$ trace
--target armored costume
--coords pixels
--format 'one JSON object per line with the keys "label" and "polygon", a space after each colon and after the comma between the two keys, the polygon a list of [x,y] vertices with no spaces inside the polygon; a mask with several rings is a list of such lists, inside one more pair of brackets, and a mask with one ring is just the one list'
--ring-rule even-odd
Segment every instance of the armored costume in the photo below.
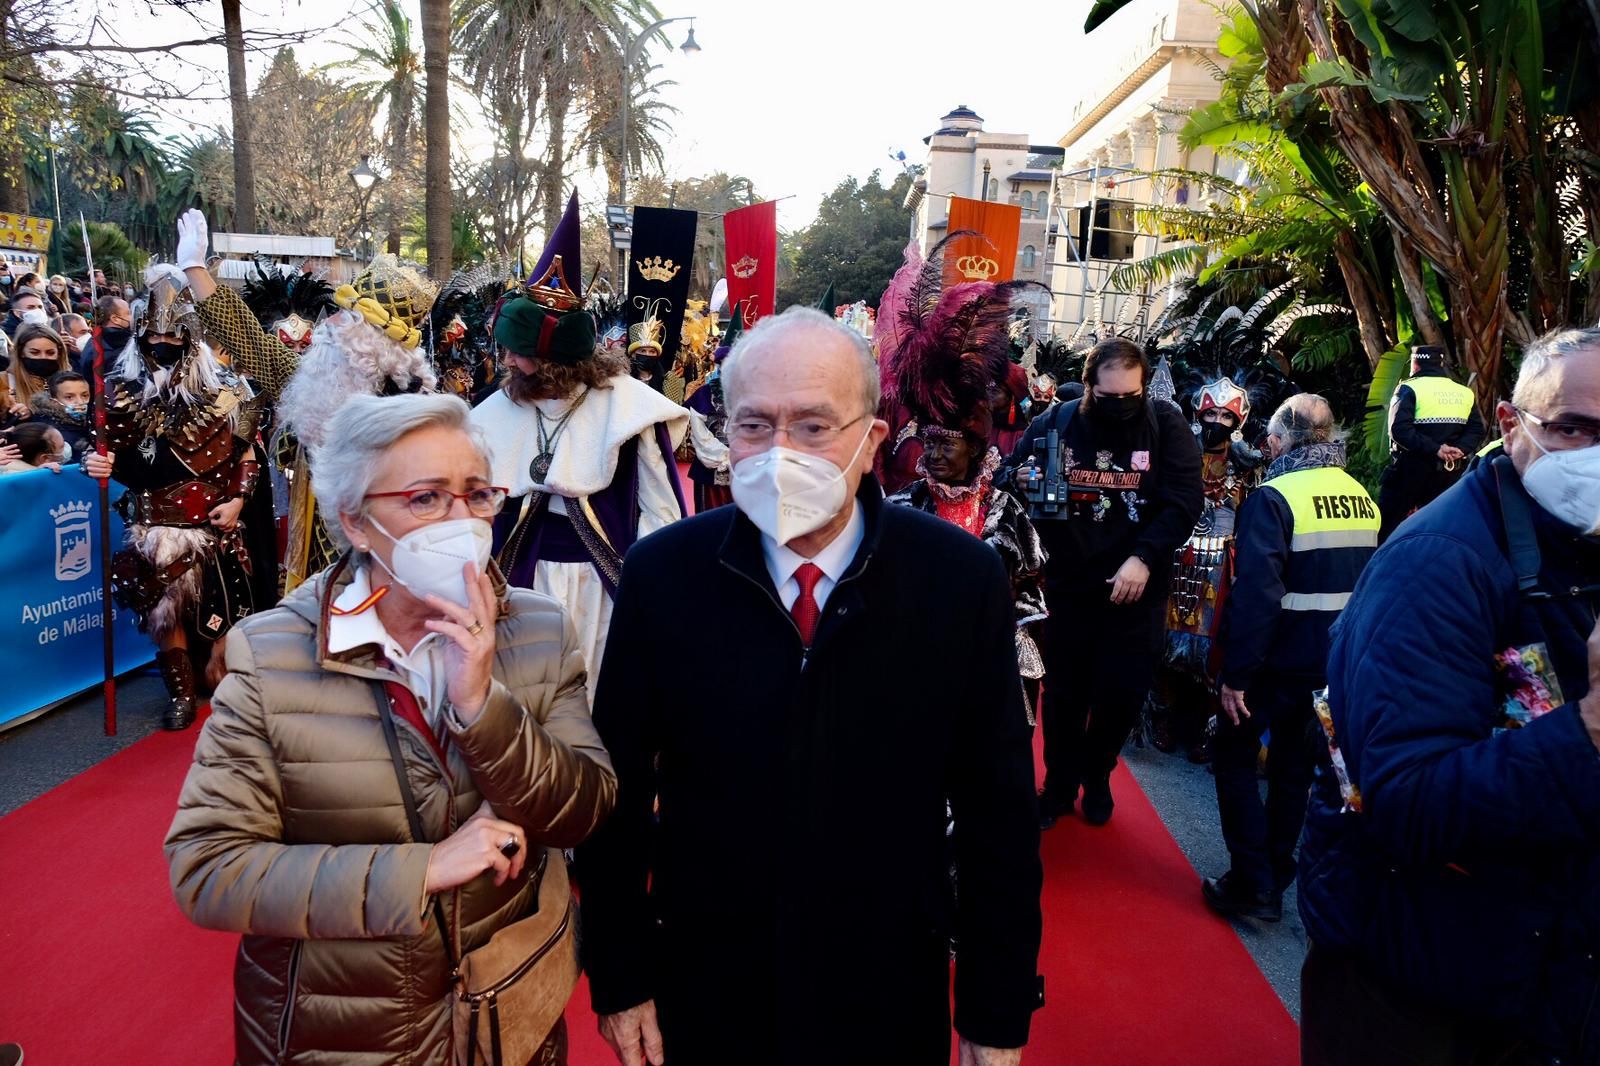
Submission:
{"label": "armored costume", "polygon": [[213,642],[254,609],[250,559],[240,526],[225,530],[213,518],[215,508],[249,498],[259,474],[254,442],[261,403],[247,383],[218,361],[201,339],[201,324],[183,273],[169,264],[158,264],[147,272],[148,301],[135,312],[135,337],[120,354],[107,382],[107,439],[114,458],[112,477],[129,488],[119,505],[128,524],[126,545],[113,559],[112,580],[116,602],[133,612],[160,648],[158,662],[172,702],[163,722],[168,729],[183,729],[194,720],[195,690],[187,634]]}
{"label": "armored costume", "polygon": [[284,466],[288,534],[284,565],[284,592],[291,590],[337,558],[338,548],[319,516],[311,488],[309,462],[335,410],[352,395],[431,391],[437,382],[421,344],[421,329],[438,289],[417,271],[388,256],[379,256],[359,277],[332,292],[332,309],[311,330],[302,349],[289,346],[276,324],[267,325],[255,316],[239,294],[222,285],[197,308],[205,330],[231,353],[234,365],[279,401],[280,427],[272,451]]}
{"label": "armored costume", "polygon": [[[1226,375],[1206,384],[1200,391],[1193,428],[1201,446],[1201,469],[1204,497],[1203,509],[1189,540],[1174,553],[1171,593],[1168,604],[1165,664],[1207,684],[1215,678],[1214,639],[1232,576],[1233,539],[1238,507],[1258,482],[1264,461],[1262,455],[1242,441],[1242,429],[1251,412],[1250,396]],[[1224,417],[1208,422],[1206,412],[1214,410]]]}

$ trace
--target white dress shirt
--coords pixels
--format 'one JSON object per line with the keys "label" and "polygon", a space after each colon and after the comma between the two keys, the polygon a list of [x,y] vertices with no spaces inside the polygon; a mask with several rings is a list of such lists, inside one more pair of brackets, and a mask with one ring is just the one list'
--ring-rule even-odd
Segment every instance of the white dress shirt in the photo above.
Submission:
{"label": "white dress shirt", "polygon": [[[407,653],[385,628],[374,605],[356,614],[329,614],[328,647],[330,653],[338,653],[369,644],[376,644],[405,680],[429,725],[439,731],[439,713],[446,702],[448,680],[444,664],[445,637],[438,633],[428,633]],[[365,566],[356,568],[351,584],[335,599],[334,606],[340,610],[353,611],[367,599],[373,591],[368,570]]]}
{"label": "white dress shirt", "polygon": [[791,610],[800,593],[799,584],[794,575],[801,565],[808,562],[815,564],[823,573],[812,592],[820,611],[824,608],[828,597],[855,557],[864,538],[864,521],[859,502],[851,499],[852,512],[844,529],[813,558],[807,559],[763,532],[761,538],[766,567],[785,609]]}

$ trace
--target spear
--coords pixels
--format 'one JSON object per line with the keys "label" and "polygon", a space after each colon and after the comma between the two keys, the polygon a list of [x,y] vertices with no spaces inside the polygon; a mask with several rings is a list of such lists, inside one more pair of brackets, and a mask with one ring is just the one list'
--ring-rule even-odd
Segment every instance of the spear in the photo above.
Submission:
{"label": "spear", "polygon": [[[116,736],[116,700],[113,639],[113,604],[111,586],[110,504],[109,478],[100,478],[98,516],[102,604],[104,731],[107,736]],[[95,437],[97,453],[103,457],[108,455],[104,343],[101,323],[95,327],[93,373],[95,385]],[[90,239],[82,211],[80,211],[80,235],[82,239],[91,294],[91,308],[99,303]]]}

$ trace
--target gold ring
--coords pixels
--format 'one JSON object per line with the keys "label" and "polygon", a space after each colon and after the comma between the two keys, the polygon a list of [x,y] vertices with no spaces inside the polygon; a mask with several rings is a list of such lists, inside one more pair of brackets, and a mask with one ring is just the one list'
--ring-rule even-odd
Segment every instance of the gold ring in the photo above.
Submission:
{"label": "gold ring", "polygon": [[484,630],[484,626],[480,621],[474,620],[471,626],[467,627],[467,632],[473,636],[477,636]]}

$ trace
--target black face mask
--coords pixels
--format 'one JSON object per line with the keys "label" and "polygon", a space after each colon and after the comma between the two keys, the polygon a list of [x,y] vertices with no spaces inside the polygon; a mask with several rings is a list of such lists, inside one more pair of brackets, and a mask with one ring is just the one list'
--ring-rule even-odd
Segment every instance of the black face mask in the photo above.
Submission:
{"label": "black face mask", "polygon": [[1095,396],[1093,400],[1092,411],[1103,418],[1112,421],[1126,421],[1132,419],[1144,408],[1145,398],[1142,393],[1134,396]]}
{"label": "black face mask", "polygon": [[61,369],[57,360],[24,357],[21,361],[23,369],[31,376],[41,379],[47,379],[58,370]]}
{"label": "black face mask", "polygon": [[155,342],[142,345],[145,352],[159,367],[169,368],[177,364],[187,350],[187,346],[180,343]]}
{"label": "black face mask", "polygon": [[126,347],[131,338],[131,327],[122,327],[106,326],[101,329],[101,338],[102,344],[108,356],[115,358]]}
{"label": "black face mask", "polygon": [[1201,422],[1201,441],[1203,450],[1209,451],[1217,449],[1223,445],[1231,438],[1232,430],[1227,425],[1221,422]]}

